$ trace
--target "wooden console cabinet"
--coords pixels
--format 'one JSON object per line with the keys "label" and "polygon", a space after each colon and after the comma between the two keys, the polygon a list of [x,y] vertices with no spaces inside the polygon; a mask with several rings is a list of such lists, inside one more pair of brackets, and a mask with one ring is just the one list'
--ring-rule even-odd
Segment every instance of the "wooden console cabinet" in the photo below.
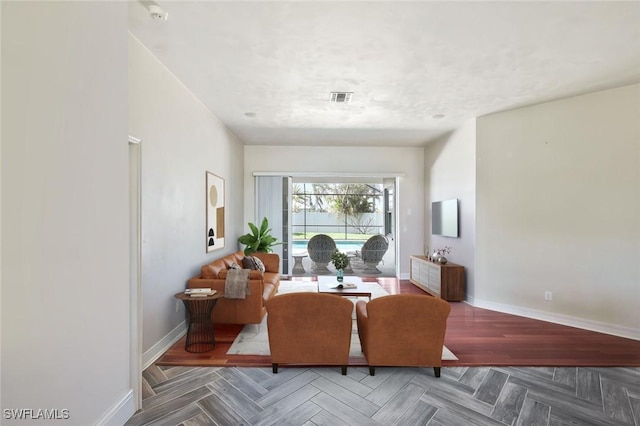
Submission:
{"label": "wooden console cabinet", "polygon": [[449,301],[461,301],[465,299],[465,274],[464,267],[460,265],[449,263],[442,265],[438,263],[430,261],[424,256],[420,255],[412,255],[410,258],[410,282],[436,297]]}

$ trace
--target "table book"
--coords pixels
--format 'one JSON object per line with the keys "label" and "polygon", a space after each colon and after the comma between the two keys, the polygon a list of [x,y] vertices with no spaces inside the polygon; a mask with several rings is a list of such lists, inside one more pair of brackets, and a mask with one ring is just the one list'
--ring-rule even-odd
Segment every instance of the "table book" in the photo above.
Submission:
{"label": "table book", "polygon": [[216,290],[209,288],[191,288],[185,290],[185,294],[190,296],[193,297],[205,297],[210,296],[216,294],[217,290]]}

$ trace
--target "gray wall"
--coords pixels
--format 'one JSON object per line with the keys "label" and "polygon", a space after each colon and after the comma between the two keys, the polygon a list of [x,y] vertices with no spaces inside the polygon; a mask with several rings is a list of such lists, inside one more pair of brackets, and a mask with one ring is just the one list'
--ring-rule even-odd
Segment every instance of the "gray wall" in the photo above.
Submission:
{"label": "gray wall", "polygon": [[[114,424],[122,424],[133,412],[129,367],[130,320],[129,315],[129,288],[127,94],[127,6],[120,2],[12,2],[2,1],[2,314],[2,409],[34,408],[69,410],[70,420],[64,424],[87,425],[109,420]],[[3,411],[2,425],[46,424],[41,420],[5,420]]]}
{"label": "gray wall", "polygon": [[[477,120],[477,260],[475,301],[478,305],[582,326],[640,339],[640,286],[640,84],[556,101],[482,117]],[[544,291],[552,291],[553,301],[544,301]]]}
{"label": "gray wall", "polygon": [[[430,222],[429,208],[432,201],[460,197],[460,238],[431,237],[429,227],[425,231],[425,239],[431,250],[447,245],[454,247],[447,259],[465,266],[467,279],[467,300],[476,306],[632,338],[640,339],[640,317],[636,308],[640,298],[640,164],[640,84],[489,115],[470,122],[425,148],[426,224]],[[552,301],[543,300],[546,291],[552,292]]]}
{"label": "gray wall", "polygon": [[[142,226],[143,348],[145,365],[161,354],[184,329],[185,309],[172,296],[184,289],[189,278],[198,274],[202,265],[238,249],[237,239],[244,229],[242,219],[242,145],[202,103],[140,43],[133,36],[129,36],[129,87],[130,133],[142,140]],[[206,224],[205,174],[207,170],[225,179],[225,248],[206,253],[205,246]]]}
{"label": "gray wall", "polygon": [[[452,247],[452,252],[446,256],[449,261],[465,266],[467,300],[472,300],[475,293],[476,196],[476,120],[470,120],[455,131],[429,145],[425,150],[425,187],[426,198],[425,203],[425,252],[428,247],[430,252],[447,246]],[[456,198],[459,202],[459,237],[455,238],[431,235],[431,202],[436,201],[446,200]]]}

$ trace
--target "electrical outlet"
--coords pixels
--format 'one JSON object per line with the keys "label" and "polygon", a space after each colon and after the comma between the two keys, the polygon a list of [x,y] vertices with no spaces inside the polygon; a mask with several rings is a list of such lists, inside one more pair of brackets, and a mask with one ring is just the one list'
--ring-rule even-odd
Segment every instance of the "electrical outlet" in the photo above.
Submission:
{"label": "electrical outlet", "polygon": [[546,291],[544,295],[546,301],[551,301],[552,299],[552,292],[548,291]]}

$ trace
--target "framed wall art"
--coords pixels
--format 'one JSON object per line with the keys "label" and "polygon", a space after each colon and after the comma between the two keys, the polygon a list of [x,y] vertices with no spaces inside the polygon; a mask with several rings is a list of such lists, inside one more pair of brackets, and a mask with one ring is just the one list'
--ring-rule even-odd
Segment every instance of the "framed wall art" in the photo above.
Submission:
{"label": "framed wall art", "polygon": [[225,243],[225,231],[224,227],[225,213],[224,215],[225,196],[224,179],[208,171],[206,173],[206,252],[210,252],[224,247]]}

